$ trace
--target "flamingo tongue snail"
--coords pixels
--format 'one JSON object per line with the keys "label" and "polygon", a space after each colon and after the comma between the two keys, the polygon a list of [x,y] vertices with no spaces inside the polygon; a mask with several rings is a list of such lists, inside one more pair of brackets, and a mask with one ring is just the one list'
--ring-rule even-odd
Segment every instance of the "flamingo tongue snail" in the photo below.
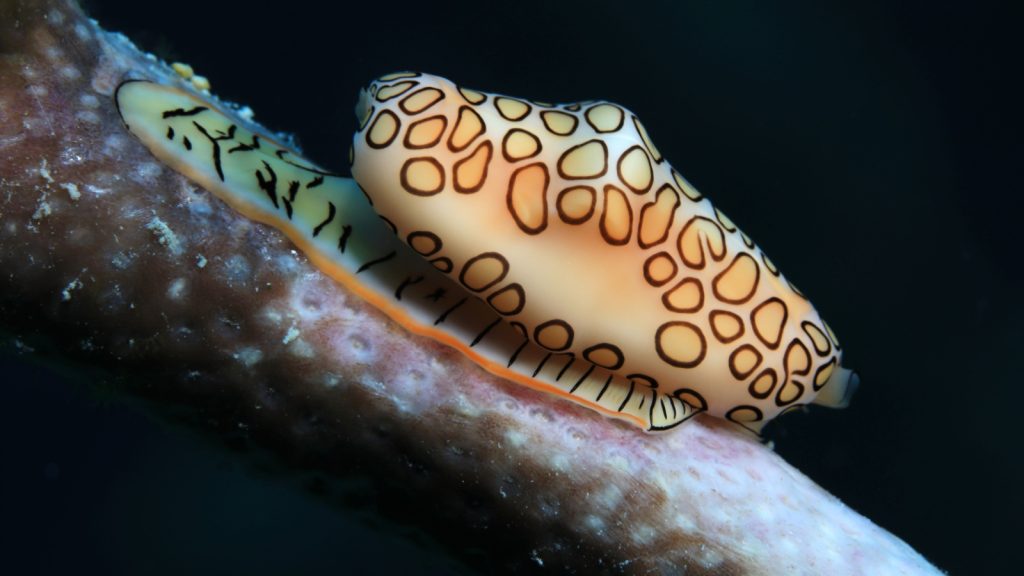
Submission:
{"label": "flamingo tongue snail", "polygon": [[609,102],[550,105],[465,89],[437,76],[400,72],[377,79],[361,94],[357,109],[360,124],[350,155],[354,180],[329,173],[189,90],[140,80],[125,81],[114,96],[125,125],[158,159],[207,189],[246,216],[280,229],[322,270],[411,330],[451,345],[493,373],[570,400],[648,430],[667,430],[703,411],[757,431],[777,414],[810,403],[843,408],[857,385],[856,375],[841,366],[840,344],[813,307],[757,246],[665,161],[634,114]]}

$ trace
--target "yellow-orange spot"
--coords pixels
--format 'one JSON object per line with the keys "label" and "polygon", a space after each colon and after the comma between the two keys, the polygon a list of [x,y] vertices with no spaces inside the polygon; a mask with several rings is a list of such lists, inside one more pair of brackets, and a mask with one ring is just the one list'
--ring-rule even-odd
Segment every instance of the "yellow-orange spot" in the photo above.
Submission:
{"label": "yellow-orange spot", "polygon": [[453,269],[453,265],[450,259],[444,257],[440,257],[430,261],[433,266],[440,271],[446,273],[450,273]]}
{"label": "yellow-orange spot", "polygon": [[590,140],[584,143],[569,149],[559,160],[558,167],[560,175],[568,179],[576,179],[595,178],[604,174],[607,169],[607,148],[601,140]]}
{"label": "yellow-orange spot", "polygon": [[440,141],[447,124],[447,120],[445,116],[439,115],[420,120],[410,125],[406,134],[404,143],[407,148],[414,149],[419,149],[433,147]]}
{"label": "yellow-orange spot", "polygon": [[375,148],[381,148],[385,147],[391,143],[397,134],[400,127],[400,121],[396,115],[389,110],[382,110],[379,115],[375,118],[367,134],[367,140],[370,145]]}
{"label": "yellow-orange spot", "polygon": [[768,368],[761,372],[753,381],[749,387],[750,393],[755,397],[760,398],[764,398],[768,397],[776,385],[777,379],[776,372],[772,369]]}
{"label": "yellow-orange spot", "polygon": [[777,298],[770,298],[759,305],[751,314],[751,319],[755,333],[762,342],[773,349],[777,348],[780,342],[783,328],[787,318],[787,309],[784,303]]}
{"label": "yellow-orange spot", "polygon": [[459,279],[470,290],[478,292],[488,289],[502,280],[508,272],[508,264],[504,257],[497,253],[489,252],[475,256],[467,262],[460,273]]}
{"label": "yellow-orange spot", "polygon": [[586,350],[584,354],[585,359],[596,365],[614,370],[619,368],[622,364],[624,360],[623,356],[620,350],[612,345],[608,344],[598,344]]}
{"label": "yellow-orange spot", "polygon": [[676,210],[680,203],[677,193],[670,185],[664,185],[657,193],[655,201],[647,204],[641,210],[638,234],[640,248],[648,248],[662,242],[667,238]]}
{"label": "yellow-orange spot", "polygon": [[657,352],[662,359],[673,366],[682,367],[694,367],[702,361],[705,354],[706,345],[703,335],[695,325],[681,321],[664,323],[657,331],[655,340]]}
{"label": "yellow-orange spot", "polygon": [[527,131],[519,129],[512,129],[505,136],[502,144],[504,157],[510,162],[514,162],[534,156],[540,152],[541,144],[537,137]]}
{"label": "yellow-orange spot", "polygon": [[718,220],[721,225],[729,232],[733,232],[737,230],[736,226],[731,219],[726,216],[722,211],[715,207],[715,213]]}
{"label": "yellow-orange spot", "polygon": [[668,309],[675,312],[688,313],[697,311],[702,307],[704,298],[703,288],[699,280],[692,278],[686,278],[680,282],[670,290],[664,294],[662,298],[664,306]]}
{"label": "yellow-orange spot", "polygon": [[804,331],[811,340],[814,348],[818,355],[823,356],[827,355],[831,348],[828,338],[820,328],[811,322],[806,321],[802,323],[802,325]]}
{"label": "yellow-orange spot", "polygon": [[507,205],[518,226],[525,232],[529,234],[536,234],[542,231],[547,226],[547,206],[546,195],[549,179],[546,167],[543,163],[536,163],[524,167],[516,171],[511,178],[507,199]]}
{"label": "yellow-orange spot", "polygon": [[806,347],[800,340],[794,339],[789,345],[786,351],[784,364],[789,374],[807,374],[810,370],[810,355]]}
{"label": "yellow-orange spot", "polygon": [[383,102],[403,94],[417,84],[413,81],[405,81],[381,88],[377,93],[376,97],[379,101]]}
{"label": "yellow-orange spot", "polygon": [[822,387],[827,383],[833,372],[836,364],[834,359],[822,366],[815,375],[814,384],[815,388],[818,389]]}
{"label": "yellow-orange spot", "polygon": [[586,186],[577,186],[562,190],[557,199],[557,209],[563,221],[570,224],[580,224],[588,220],[594,212],[596,201],[596,194],[593,188]]}
{"label": "yellow-orange spot", "polygon": [[570,135],[575,131],[578,121],[577,116],[559,111],[542,111],[541,117],[546,127],[551,133],[562,136]]}
{"label": "yellow-orange spot", "polygon": [[600,224],[601,232],[606,241],[614,245],[623,245],[627,243],[631,235],[632,221],[632,211],[625,193],[611,185],[606,185],[604,190],[605,200]]}
{"label": "yellow-orange spot", "polygon": [[655,162],[661,162],[662,156],[649,137],[645,128],[635,116],[633,116],[633,121],[638,133],[640,136],[648,151],[651,155]]}
{"label": "yellow-orange spot", "polygon": [[730,356],[730,369],[734,376],[739,380],[743,380],[753,372],[761,362],[762,358],[761,354],[752,346],[748,345],[744,345],[736,349]]}
{"label": "yellow-orange spot", "polygon": [[448,144],[450,149],[454,151],[461,151],[467,147],[479,136],[484,132],[485,128],[483,121],[477,113],[471,108],[467,106],[462,106],[459,111],[458,118],[450,136]]}
{"label": "yellow-orange spot", "polygon": [[651,286],[659,287],[663,285],[673,278],[677,272],[677,266],[669,254],[665,252],[660,252],[648,258],[645,262],[645,278]]}
{"label": "yellow-orange spot", "polygon": [[409,245],[418,253],[424,256],[429,256],[440,250],[441,246],[441,240],[435,235],[428,232],[414,232],[409,235],[408,240]]}
{"label": "yellow-orange spot", "polygon": [[733,421],[742,423],[755,422],[760,420],[762,416],[757,410],[752,407],[742,406],[731,410],[728,414],[728,418]]}
{"label": "yellow-orange spot", "polygon": [[624,117],[623,111],[615,105],[604,103],[589,108],[585,113],[585,117],[594,130],[600,133],[614,132],[622,127]]}
{"label": "yellow-orange spot", "polygon": [[436,88],[430,87],[426,87],[410,95],[400,102],[401,109],[410,115],[419,113],[429,108],[445,97],[444,93]]}
{"label": "yellow-orange spot", "polygon": [[799,398],[803,391],[803,387],[801,384],[789,379],[779,391],[776,400],[779,405],[785,405],[795,401]]}
{"label": "yellow-orange spot", "polygon": [[742,241],[743,241],[745,245],[749,248],[754,248],[754,244],[751,238],[745,233],[741,231],[740,233]]}
{"label": "yellow-orange spot", "polygon": [[761,254],[762,260],[768,270],[775,276],[779,276],[779,270],[767,255],[762,252]]}
{"label": "yellow-orange spot", "polygon": [[428,196],[440,192],[444,185],[444,177],[443,168],[437,160],[427,157],[413,158],[406,161],[401,172],[401,180],[404,188],[415,195]]}
{"label": "yellow-orange spot", "polygon": [[524,102],[514,99],[506,97],[497,97],[495,100],[495,105],[501,115],[508,120],[513,121],[518,121],[527,115],[530,109],[529,105]]}
{"label": "yellow-orange spot", "polygon": [[721,273],[714,279],[713,288],[716,295],[721,301],[737,304],[745,302],[753,296],[759,280],[759,268],[755,260],[748,253],[740,252],[727,269]]}
{"label": "yellow-orange spot", "polygon": [[498,312],[504,315],[514,315],[519,313],[522,309],[525,303],[525,295],[521,285],[513,283],[493,293],[487,300],[490,305]]}
{"label": "yellow-orange spot", "polygon": [[635,193],[640,194],[646,193],[652,185],[653,175],[650,161],[645,151],[640,146],[632,146],[620,159],[618,165],[619,178]]}
{"label": "yellow-orange spot", "polygon": [[701,193],[691,184],[676,171],[673,168],[672,173],[673,177],[677,185],[688,198],[693,201],[696,202],[700,201],[703,197]]}
{"label": "yellow-orange spot", "polygon": [[465,100],[469,102],[474,105],[479,104],[486,100],[486,95],[480,92],[473,90],[465,88],[459,87],[459,91]]}
{"label": "yellow-orange spot", "polygon": [[695,269],[703,269],[706,264],[705,252],[704,248],[706,245],[708,255],[715,260],[721,260],[725,255],[726,248],[724,234],[720,227],[712,221],[706,218],[698,216],[693,218],[688,222],[680,233],[678,240],[678,248],[684,263]]}
{"label": "yellow-orange spot", "polygon": [[170,65],[174,71],[185,80],[190,80],[194,76],[194,72],[193,68],[189,65],[185,63],[175,62]]}
{"label": "yellow-orange spot", "polygon": [[571,328],[566,322],[559,320],[553,320],[544,323],[537,328],[535,332],[535,339],[538,344],[550,350],[557,351],[564,350],[570,346],[573,338],[573,334]]}
{"label": "yellow-orange spot", "polygon": [[728,343],[736,339],[741,336],[744,330],[742,320],[739,316],[727,311],[716,310],[711,312],[710,319],[713,332],[718,340],[724,343]]}
{"label": "yellow-orange spot", "polygon": [[457,191],[463,193],[471,193],[480,190],[485,181],[492,152],[492,146],[490,141],[483,141],[471,155],[456,163],[454,167],[454,186]]}

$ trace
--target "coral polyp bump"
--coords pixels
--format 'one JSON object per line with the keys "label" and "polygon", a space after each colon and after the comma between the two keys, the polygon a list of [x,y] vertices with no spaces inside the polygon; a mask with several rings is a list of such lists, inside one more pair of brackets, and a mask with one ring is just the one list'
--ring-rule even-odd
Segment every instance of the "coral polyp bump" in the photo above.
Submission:
{"label": "coral polyp bump", "polygon": [[636,115],[609,101],[553,105],[466,89],[438,76],[407,72],[380,77],[361,93],[356,112],[360,122],[350,155],[353,179],[328,173],[265,134],[249,129],[206,97],[185,88],[132,79],[119,86],[115,100],[126,126],[156,157],[210,191],[244,215],[280,229],[324,271],[410,329],[454,347],[491,372],[652,431],[670,429],[701,412],[724,418],[757,432],[779,413],[811,403],[842,408],[857,385],[856,375],[841,366],[841,345],[812,305],[783,275],[758,246],[663,159]]}

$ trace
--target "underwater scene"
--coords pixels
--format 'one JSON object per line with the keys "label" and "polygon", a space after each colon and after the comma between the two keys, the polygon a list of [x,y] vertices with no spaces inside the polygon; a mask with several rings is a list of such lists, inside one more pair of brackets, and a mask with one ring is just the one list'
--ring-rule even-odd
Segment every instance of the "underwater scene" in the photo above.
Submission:
{"label": "underwater scene", "polygon": [[3,403],[5,516],[12,533],[0,545],[9,574],[1005,574],[1017,567],[1015,520],[1023,510],[1016,410],[1024,399],[1018,367],[1024,327],[1013,223],[1021,209],[1020,6],[998,2],[581,2],[325,4],[178,3],[148,6],[126,1],[0,0],[0,318],[0,362],[10,396]]}

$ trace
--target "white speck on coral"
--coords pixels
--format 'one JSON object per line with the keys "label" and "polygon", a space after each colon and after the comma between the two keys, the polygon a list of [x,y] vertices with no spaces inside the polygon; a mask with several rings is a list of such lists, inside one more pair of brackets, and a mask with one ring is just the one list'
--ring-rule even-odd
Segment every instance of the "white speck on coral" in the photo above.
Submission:
{"label": "white speck on coral", "polygon": [[601,517],[592,514],[585,517],[583,523],[592,531],[599,533],[603,532],[605,525],[605,521]]}
{"label": "white speck on coral", "polygon": [[632,540],[639,545],[646,545],[654,539],[657,535],[657,531],[650,525],[641,523],[638,523],[633,526],[631,533]]}
{"label": "white speck on coral", "polygon": [[311,358],[315,357],[316,353],[315,349],[306,341],[302,338],[298,338],[290,345],[289,350],[294,356],[304,358]]}
{"label": "white speck on coral", "polygon": [[565,454],[557,454],[551,458],[549,462],[550,467],[555,470],[560,472],[567,473],[571,468],[571,463]]}
{"label": "white speck on coral", "polygon": [[111,265],[118,270],[125,270],[130,266],[135,256],[130,253],[121,252],[113,256],[111,260]]}
{"label": "white speck on coral", "polygon": [[108,156],[118,156],[124,149],[126,142],[125,138],[117,134],[111,135],[104,139],[103,148],[103,153]]}
{"label": "white speck on coral", "polygon": [[22,68],[22,76],[25,78],[30,80],[38,77],[38,73],[32,66],[27,65]]}
{"label": "white speck on coral", "polygon": [[233,354],[233,358],[241,362],[245,367],[251,367],[262,361],[263,352],[257,348],[251,347],[245,347]]}
{"label": "white speck on coral", "polygon": [[208,261],[204,255],[200,253],[196,258],[196,266],[201,269],[207,265]]}
{"label": "white speck on coral", "polygon": [[174,279],[169,286],[167,292],[168,297],[173,300],[180,300],[184,294],[187,288],[187,281],[183,278]]}
{"label": "white speck on coral", "polygon": [[65,19],[63,13],[58,10],[54,9],[46,14],[46,19],[56,25],[62,25]]}
{"label": "white speck on coral", "polygon": [[629,473],[632,471],[632,468],[629,460],[621,456],[616,456],[607,460],[608,465],[613,468],[624,472]]}
{"label": "white speck on coral", "polygon": [[183,251],[181,244],[176,234],[171,230],[169,226],[158,217],[154,217],[146,224],[146,228],[151,231],[161,245],[165,247],[175,256],[180,256]]}
{"label": "white speck on coral", "polygon": [[84,160],[84,158],[75,147],[69,147],[69,148],[62,150],[60,154],[61,165],[65,166],[81,164]]}
{"label": "white speck on coral", "polygon": [[73,291],[80,289],[84,286],[78,277],[69,282],[66,286],[61,293],[61,300],[66,302],[71,300]]}
{"label": "white speck on coral", "polygon": [[160,165],[154,162],[142,162],[133,170],[129,174],[130,179],[134,182],[147,186],[155,185],[157,177],[162,173],[163,169]]}
{"label": "white speck on coral", "polygon": [[63,52],[57,46],[51,45],[45,48],[43,52],[47,59],[52,60],[57,60],[63,58]]}
{"label": "white speck on coral", "polygon": [[76,113],[75,117],[80,121],[90,124],[100,124],[100,118],[95,112],[88,110],[83,110]]}
{"label": "white speck on coral", "polygon": [[69,196],[72,201],[76,201],[81,198],[81,194],[76,184],[74,183],[61,183],[60,186],[62,188],[67,192]]}
{"label": "white speck on coral", "polygon": [[226,274],[230,282],[235,282],[244,283],[251,277],[251,267],[248,261],[244,256],[236,254],[227,259],[224,264]]}
{"label": "white speck on coral", "polygon": [[712,548],[702,543],[696,556],[697,561],[701,563],[706,568],[712,568],[721,565],[724,559],[720,553]]}
{"label": "white speck on coral", "polygon": [[517,448],[523,446],[527,441],[527,436],[519,431],[508,429],[505,434],[505,439],[509,446]]}
{"label": "white speck on coral", "polygon": [[12,136],[4,137],[0,137],[0,150],[4,149],[9,147],[20,143],[24,138],[24,134],[19,134]]}
{"label": "white speck on coral", "polygon": [[54,183],[54,180],[49,171],[48,168],[46,159],[43,159],[40,166],[38,170],[39,175],[45,180],[49,183]]}
{"label": "white speck on coral", "polygon": [[81,77],[81,72],[76,68],[72,66],[65,66],[60,69],[59,74],[62,79],[71,81],[76,80]]}
{"label": "white speck on coral", "polygon": [[678,514],[675,518],[675,525],[683,531],[688,533],[692,533],[696,531],[697,526],[691,518],[687,516],[682,514]]}
{"label": "white speck on coral", "polygon": [[544,563],[542,559],[541,559],[537,550],[532,550],[531,553],[531,559],[539,566],[544,566]]}
{"label": "white speck on coral", "polygon": [[44,97],[48,95],[48,88],[44,85],[31,85],[26,89],[29,95],[38,98]]}
{"label": "white speck on coral", "polygon": [[372,390],[381,395],[383,395],[386,390],[386,388],[382,382],[378,380],[374,379],[366,379],[360,378],[359,382],[367,388]]}
{"label": "white speck on coral", "polygon": [[111,191],[108,189],[93,185],[94,184],[88,184],[84,187],[87,191],[97,196],[101,196],[106,194]]}
{"label": "white speck on coral", "polygon": [[31,218],[35,221],[38,221],[52,214],[52,209],[47,201],[41,200]]}
{"label": "white speck on coral", "polygon": [[89,93],[83,93],[79,98],[79,102],[85,107],[94,109],[99,107],[99,102],[98,98],[94,95]]}
{"label": "white speck on coral", "polygon": [[275,326],[281,323],[283,319],[283,314],[279,311],[273,308],[268,307],[263,311],[262,316],[267,320],[269,324]]}
{"label": "white speck on coral", "polygon": [[596,495],[597,504],[609,510],[615,510],[619,505],[623,496],[621,489],[617,486],[613,485],[608,485],[605,489]]}
{"label": "white speck on coral", "polygon": [[[456,399],[454,409],[461,415],[473,418],[480,416],[480,411],[476,405],[468,400],[464,395],[460,394]],[[413,380],[418,382],[418,379]]]}
{"label": "white speck on coral", "polygon": [[372,361],[374,357],[373,350],[363,338],[357,335],[352,335],[348,340],[348,346],[349,352],[356,361],[363,363],[368,363]]}
{"label": "white speck on coral", "polygon": [[82,24],[76,24],[74,27],[74,33],[79,39],[83,41],[91,39],[91,34],[87,27]]}
{"label": "white speck on coral", "polygon": [[341,380],[338,376],[334,374],[329,373],[324,376],[323,385],[328,388],[334,388],[340,384]]}
{"label": "white speck on coral", "polygon": [[297,338],[298,338],[301,332],[295,327],[293,326],[289,328],[289,329],[282,340],[282,344],[288,345]]}

